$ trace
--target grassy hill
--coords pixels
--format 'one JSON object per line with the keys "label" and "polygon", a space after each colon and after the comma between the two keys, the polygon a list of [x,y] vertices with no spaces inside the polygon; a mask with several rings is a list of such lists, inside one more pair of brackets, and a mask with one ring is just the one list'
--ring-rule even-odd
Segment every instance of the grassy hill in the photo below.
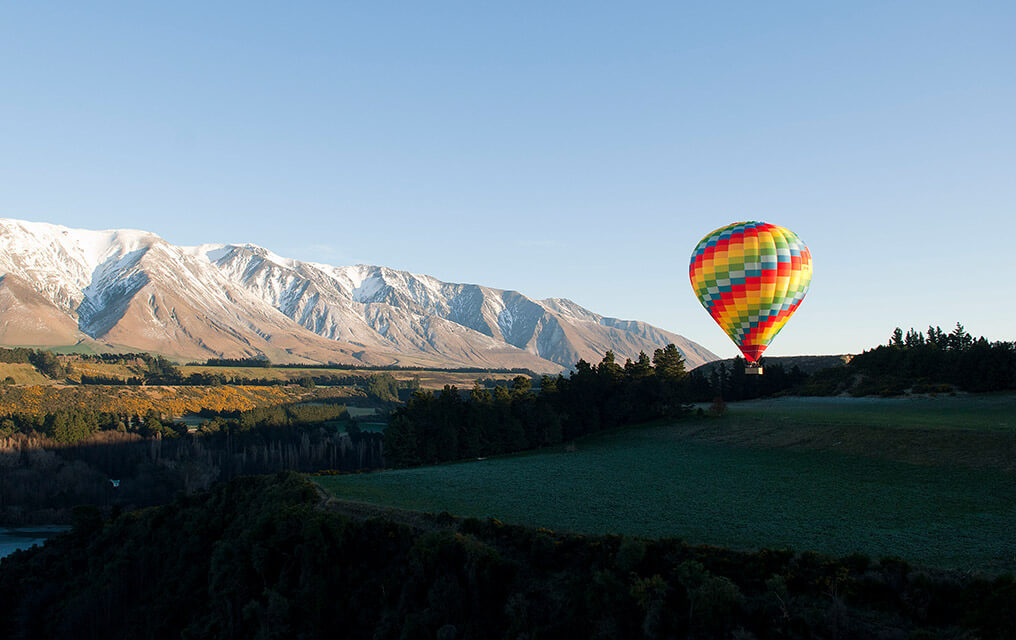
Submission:
{"label": "grassy hill", "polygon": [[577,532],[679,537],[692,542],[743,548],[790,547],[840,555],[857,552],[875,556],[897,555],[926,565],[994,571],[1016,570],[1016,557],[1009,542],[1016,523],[1016,480],[1012,462],[1016,448],[1016,395],[909,399],[781,399],[731,405],[729,415],[620,430],[582,440],[574,447],[479,461],[360,475],[322,478],[317,481],[336,497],[409,509],[496,518],[513,523]]}
{"label": "grassy hill", "polygon": [[8,377],[12,378],[15,384],[47,384],[52,381],[40,373],[33,365],[26,363],[0,363],[0,381]]}

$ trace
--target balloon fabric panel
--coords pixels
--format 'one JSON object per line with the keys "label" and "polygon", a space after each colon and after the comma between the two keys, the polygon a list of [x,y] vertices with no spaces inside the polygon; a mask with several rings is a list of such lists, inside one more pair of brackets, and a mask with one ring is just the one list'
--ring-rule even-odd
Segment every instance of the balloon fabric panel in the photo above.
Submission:
{"label": "balloon fabric panel", "polygon": [[699,300],[714,319],[741,350],[748,362],[755,362],[800,305],[809,288],[812,271],[811,255],[804,243],[792,232],[777,225],[755,221],[736,223],[720,228],[704,237],[693,252],[689,272],[691,283]]}

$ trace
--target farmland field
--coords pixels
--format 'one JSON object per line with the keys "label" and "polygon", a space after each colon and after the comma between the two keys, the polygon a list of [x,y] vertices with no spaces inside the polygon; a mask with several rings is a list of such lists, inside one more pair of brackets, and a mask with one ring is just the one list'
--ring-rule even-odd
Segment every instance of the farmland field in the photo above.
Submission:
{"label": "farmland field", "polygon": [[[403,370],[334,368],[314,367],[263,367],[190,365],[178,365],[179,370],[185,377],[194,374],[219,374],[229,378],[277,380],[295,384],[305,377],[317,378],[335,376],[342,378],[368,378],[373,375],[388,374],[400,381],[417,380],[423,389],[440,389],[447,384],[469,389],[477,379],[513,380],[519,373],[475,371],[447,371],[420,369]],[[109,362],[67,358],[71,368],[68,379],[76,383],[81,381],[82,375],[103,378],[124,380],[137,377],[145,377],[148,367],[143,360],[131,360],[127,362]],[[56,380],[39,373],[33,365],[26,363],[0,363],[0,381],[9,376],[13,378],[15,384],[30,385],[61,385],[66,382],[63,378]]]}
{"label": "farmland field", "polygon": [[129,366],[125,364],[99,362],[80,360],[73,363],[74,372],[71,377],[79,382],[82,375],[120,379],[124,380],[144,375],[144,365]]}
{"label": "farmland field", "polygon": [[904,398],[850,398],[840,397],[782,398],[741,402],[730,406],[732,415],[779,421],[806,423],[811,425],[860,426],[891,428],[933,428],[955,430],[996,430],[1016,433],[1016,395],[1010,394],[944,395],[935,397],[923,396]]}
{"label": "farmland field", "polygon": [[882,398],[788,398],[750,401],[731,405],[727,416],[721,421],[688,421],[675,425],[672,436],[742,446],[788,448],[796,450],[822,450],[929,465],[993,468],[1016,473],[1016,394],[984,394],[974,395],[886,399]]}
{"label": "farmland field", "polygon": [[510,380],[520,374],[514,373],[464,372],[450,371],[412,370],[366,370],[333,368],[228,367],[195,365],[184,365],[179,368],[185,377],[193,373],[220,374],[230,377],[255,378],[296,381],[305,376],[317,377],[326,376],[336,376],[340,377],[353,376],[366,378],[373,375],[386,373],[401,381],[418,379],[422,388],[439,389],[446,385],[455,385],[461,388],[470,388],[475,380],[490,378],[497,380]]}
{"label": "farmland field", "polygon": [[49,382],[49,379],[39,373],[33,365],[26,363],[0,363],[0,381],[8,377],[13,379],[15,384],[45,384]]}
{"label": "farmland field", "polygon": [[[1016,475],[996,451],[984,452],[990,463],[978,465],[960,434],[996,448],[1012,442],[1016,427],[1011,423],[1016,395],[912,399],[792,399],[733,404],[727,416],[632,428],[595,436],[578,442],[575,452],[561,448],[495,459],[362,475],[321,478],[317,480],[338,498],[426,511],[440,511],[576,532],[680,537],[688,541],[739,548],[784,547],[841,555],[859,552],[874,556],[897,555],[920,564],[991,571],[1016,570]],[[921,448],[922,438],[946,433],[950,438],[935,441],[934,451],[912,456],[906,449]],[[836,435],[854,430],[861,433],[846,451]],[[893,444],[886,450],[878,446],[880,436]],[[960,446],[955,463],[950,447]]]}

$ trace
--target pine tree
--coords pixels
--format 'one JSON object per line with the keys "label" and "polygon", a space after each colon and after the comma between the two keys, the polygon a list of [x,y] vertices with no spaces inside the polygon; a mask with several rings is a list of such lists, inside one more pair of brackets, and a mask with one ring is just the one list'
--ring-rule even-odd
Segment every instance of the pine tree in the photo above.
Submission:
{"label": "pine tree", "polygon": [[601,378],[613,383],[619,381],[623,374],[623,369],[615,362],[615,355],[612,350],[608,350],[605,354],[601,362],[597,368],[597,372]]}
{"label": "pine tree", "polygon": [[896,327],[893,333],[891,338],[890,345],[892,347],[902,348],[904,346],[903,337],[903,332],[900,327]]}
{"label": "pine tree", "polygon": [[626,375],[631,379],[642,379],[654,374],[652,362],[648,355],[644,351],[640,351],[637,362],[631,363],[626,363],[625,370]]}
{"label": "pine tree", "polygon": [[653,362],[657,376],[664,380],[679,380],[686,376],[685,363],[683,356],[673,343],[667,345],[664,349],[657,349],[654,354]]}

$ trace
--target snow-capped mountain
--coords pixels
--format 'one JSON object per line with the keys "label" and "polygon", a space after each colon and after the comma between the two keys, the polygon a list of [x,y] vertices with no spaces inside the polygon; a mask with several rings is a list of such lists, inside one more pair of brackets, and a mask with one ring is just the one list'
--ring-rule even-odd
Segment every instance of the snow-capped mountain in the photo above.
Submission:
{"label": "snow-capped mountain", "polygon": [[173,246],[152,233],[130,230],[88,231],[41,223],[0,219],[0,344],[63,345],[83,342],[145,350],[188,358],[235,357],[264,354],[274,361],[302,361],[443,366],[522,367],[551,372],[573,365],[580,357],[595,362],[610,348],[622,359],[674,342],[692,367],[717,356],[685,338],[641,322],[602,317],[564,299],[533,300],[520,293],[467,284],[446,283],[427,276],[368,265],[332,266],[283,258],[255,245]]}

